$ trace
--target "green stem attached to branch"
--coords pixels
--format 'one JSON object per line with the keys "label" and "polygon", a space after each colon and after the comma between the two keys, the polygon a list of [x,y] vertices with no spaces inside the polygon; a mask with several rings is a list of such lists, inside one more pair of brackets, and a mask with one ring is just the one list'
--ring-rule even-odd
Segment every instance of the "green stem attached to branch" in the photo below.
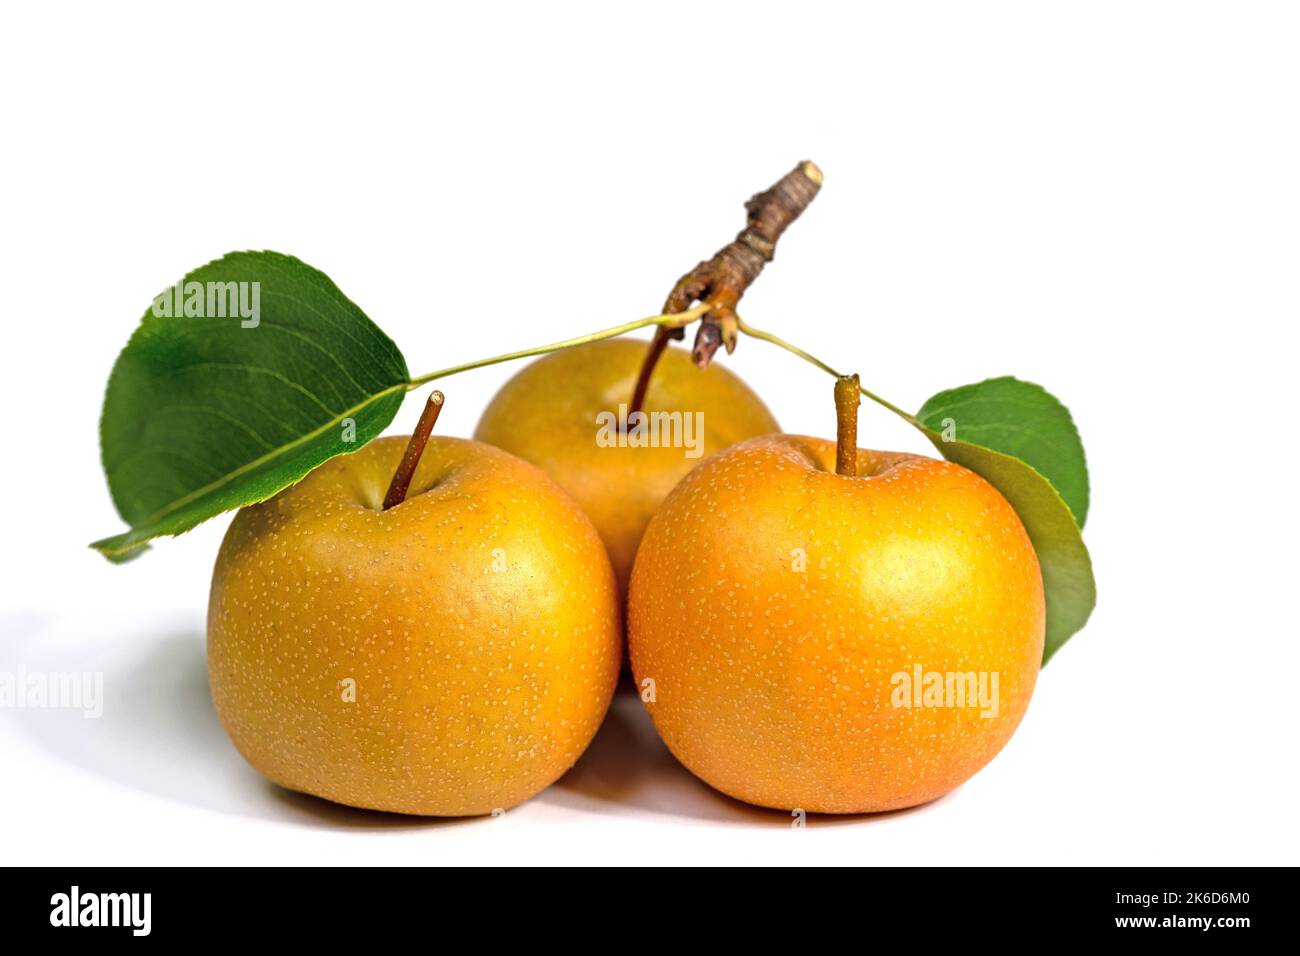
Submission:
{"label": "green stem attached to branch", "polygon": [[695,307],[678,313],[657,315],[625,323],[592,333],[545,345],[503,354],[431,372],[412,379],[406,385],[407,390],[415,389],[429,382],[463,372],[519,359],[541,355],[615,337],[650,326],[662,328],[680,328],[701,317],[708,309],[707,305],[701,304]]}
{"label": "green stem attached to branch", "polygon": [[[738,327],[740,332],[754,338],[771,343],[797,356],[837,379],[844,377],[840,373],[824,362],[807,352],[771,333],[757,329],[738,319]],[[915,417],[870,391],[860,387],[860,393],[877,404],[893,412],[914,425],[918,424]]]}

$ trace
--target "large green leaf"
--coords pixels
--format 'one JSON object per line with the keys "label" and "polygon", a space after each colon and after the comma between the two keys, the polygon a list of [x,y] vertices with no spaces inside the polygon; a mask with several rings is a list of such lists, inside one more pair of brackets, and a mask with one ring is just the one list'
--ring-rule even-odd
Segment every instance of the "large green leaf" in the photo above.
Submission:
{"label": "large green leaf", "polygon": [[244,304],[260,306],[235,315],[221,314],[222,294],[203,302],[204,316],[182,314],[181,301],[156,300],[116,361],[108,385],[100,426],[102,459],[114,504],[131,530],[91,545],[115,561],[130,558],[152,537],[178,534],[219,513],[268,498],[334,456],[357,449],[381,433],[393,419],[407,389],[409,374],[401,351],[325,275],[294,258],[271,252],[242,252],[228,255],[185,276],[184,283],[219,283],[218,292],[237,288],[226,283],[247,283]]}
{"label": "large green leaf", "polygon": [[1040,386],[1010,377],[1000,377],[942,392],[929,399],[916,416],[924,427],[944,436],[947,441],[958,439],[1020,459],[1048,479],[1074,514],[1080,528],[1085,524],[1089,501],[1088,477],[1082,442],[1069,412],[1063,404]]}
{"label": "large green leaf", "polygon": [[1004,376],[942,392],[927,401],[912,423],[922,430],[944,457],[975,471],[999,489],[1016,510],[1036,550],[1042,574],[1046,601],[1046,632],[1043,664],[1086,623],[1097,601],[1090,556],[1080,534],[1089,504],[1088,478],[1082,443],[1067,408],[1039,385]]}

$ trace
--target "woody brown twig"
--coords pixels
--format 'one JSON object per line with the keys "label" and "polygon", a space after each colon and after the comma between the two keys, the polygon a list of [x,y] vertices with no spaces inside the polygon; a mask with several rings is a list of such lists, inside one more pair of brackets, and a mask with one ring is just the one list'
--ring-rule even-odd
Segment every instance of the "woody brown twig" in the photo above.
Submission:
{"label": "woody brown twig", "polygon": [[[810,161],[804,161],[768,189],[753,196],[746,204],[748,219],[746,226],[733,241],[680,278],[667,298],[663,311],[670,314],[682,312],[698,301],[710,307],[698,328],[693,350],[693,359],[700,368],[707,366],[720,346],[725,346],[728,353],[734,351],[738,330],[737,304],[749,286],[773,258],[777,241],[785,230],[807,207],[819,191],[823,178],[820,169]],[[641,411],[652,373],[669,340],[683,338],[684,329],[660,327],[656,332],[640,371],[629,411]]]}

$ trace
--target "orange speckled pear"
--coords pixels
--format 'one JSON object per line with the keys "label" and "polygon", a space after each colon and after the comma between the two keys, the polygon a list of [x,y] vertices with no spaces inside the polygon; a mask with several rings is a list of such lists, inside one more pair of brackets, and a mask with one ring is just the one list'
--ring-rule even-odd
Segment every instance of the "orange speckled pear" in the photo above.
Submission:
{"label": "orange speckled pear", "polygon": [[[1025,713],[1039,668],[1044,638],[1044,594],[1036,555],[1014,510],[989,483],[958,465],[916,456],[856,450],[856,473],[836,474],[836,443],[777,434],[744,442],[713,458],[687,476],[656,513],[643,539],[631,580],[628,627],[631,662],[639,686],[652,679],[654,700],[647,703],[657,729],[674,754],[701,779],[730,796],[761,806],[829,813],[884,811],[925,803],[960,785],[1000,751]],[[988,698],[963,705],[933,688],[930,675],[971,674],[984,677]],[[925,692],[911,686],[921,673]],[[845,464],[852,469],[854,440]]]}
{"label": "orange speckled pear", "polygon": [[607,556],[587,517],[543,472],[497,448],[466,440],[435,438],[428,443],[404,501],[386,511],[380,507],[406,442],[388,437],[325,464],[269,501],[240,510],[222,544],[212,584],[208,624],[209,673],[217,713],[237,748],[254,767],[282,786],[357,807],[438,816],[487,814],[525,801],[562,775],[586,748],[606,712],[619,674],[621,629],[616,587]]}
{"label": "orange speckled pear", "polygon": [[647,346],[643,341],[607,340],[557,352],[528,365],[502,387],[482,415],[474,438],[499,446],[541,467],[575,498],[591,518],[609,552],[620,586],[625,591],[638,543],[652,514],[675,484],[704,458],[746,438],[778,431],[780,427],[758,396],[738,376],[715,364],[700,370],[685,350],[670,347],[661,355],[646,395],[645,412],[703,413],[703,433],[698,455],[688,456],[684,447],[604,447],[597,442],[599,414],[615,413],[630,401]]}

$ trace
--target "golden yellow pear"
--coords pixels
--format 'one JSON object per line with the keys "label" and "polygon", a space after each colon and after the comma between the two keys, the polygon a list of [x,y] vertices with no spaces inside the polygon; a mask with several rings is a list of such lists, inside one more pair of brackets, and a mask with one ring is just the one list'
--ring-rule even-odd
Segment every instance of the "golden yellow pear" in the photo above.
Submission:
{"label": "golden yellow pear", "polygon": [[1027,709],[1039,670],[1046,622],[1043,586],[1036,553],[1014,509],[990,483],[959,465],[913,455],[858,450],[853,472],[838,474],[835,442],[777,434],[744,442],[714,457],[681,481],[650,523],[637,557],[629,597],[628,641],[632,667],[659,733],[677,758],[705,782],[738,799],[766,807],[832,813],[882,811],[914,806],[944,794],[974,774],[1007,743]]}
{"label": "golden yellow pear", "polygon": [[386,438],[326,463],[270,500],[239,511],[224,540],[213,576],[208,622],[209,675],[217,713],[237,748],[251,764],[278,785],[348,805],[403,813],[448,816],[485,814],[524,802],[562,775],[584,751],[603,719],[620,671],[621,625],[617,591],[607,555],[588,518],[541,470],[494,447],[466,440],[433,437],[424,452],[405,501],[385,511],[381,503],[405,445],[403,438]]}
{"label": "golden yellow pear", "polygon": [[650,381],[643,411],[676,416],[649,421],[649,434],[659,438],[658,446],[636,447],[617,441],[619,428],[607,428],[611,419],[622,425],[648,345],[641,340],[613,339],[565,350],[543,357],[523,369],[505,384],[484,411],[474,436],[540,466],[578,501],[595,526],[607,548],[620,586],[625,590],[640,539],[654,511],[680,479],[704,459],[745,438],[779,431],[779,425],[762,401],[740,378],[716,362],[701,371],[686,350],[670,346],[661,356]]}

